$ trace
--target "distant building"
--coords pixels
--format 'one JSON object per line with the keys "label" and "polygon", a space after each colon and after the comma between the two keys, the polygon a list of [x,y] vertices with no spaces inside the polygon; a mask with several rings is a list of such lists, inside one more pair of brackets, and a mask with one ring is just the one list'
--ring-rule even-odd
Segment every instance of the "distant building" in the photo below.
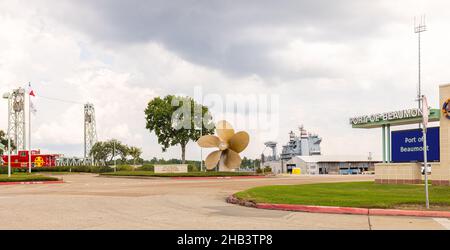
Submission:
{"label": "distant building", "polygon": [[360,174],[367,171],[374,171],[374,164],[382,162],[373,159],[369,156],[330,156],[316,155],[314,156],[296,156],[291,159],[285,163],[285,168],[289,174],[291,173],[293,168],[300,168],[302,174],[309,174],[313,175],[324,174]]}

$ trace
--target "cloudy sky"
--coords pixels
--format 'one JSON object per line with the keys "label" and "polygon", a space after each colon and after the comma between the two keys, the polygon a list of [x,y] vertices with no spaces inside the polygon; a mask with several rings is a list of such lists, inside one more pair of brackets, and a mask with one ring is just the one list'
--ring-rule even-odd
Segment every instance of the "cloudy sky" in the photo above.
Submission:
{"label": "cloudy sky", "polygon": [[[415,107],[417,76],[417,38],[413,31],[414,17],[426,13],[429,31],[423,34],[423,89],[433,107],[438,107],[438,85],[450,82],[449,60],[450,56],[449,10],[450,2],[443,0],[420,1],[410,0],[379,1],[365,0],[221,1],[70,0],[0,0],[0,93],[25,85],[30,81],[38,95],[35,102],[38,112],[33,118],[33,147],[49,152],[81,156],[83,136],[83,102],[93,102],[96,108],[98,136],[100,140],[115,138],[143,148],[145,157],[179,157],[181,151],[176,147],[163,154],[155,136],[145,129],[144,110],[149,100],[156,96],[171,94],[193,95],[200,89],[204,97],[212,96],[226,101],[229,96],[240,102],[248,97],[271,99],[270,119],[259,119],[260,126],[247,127],[242,124],[235,124],[236,128],[248,129],[252,137],[250,146],[244,155],[257,158],[264,149],[263,141],[275,140],[283,145],[288,139],[288,132],[303,124],[306,129],[323,137],[322,150],[324,154],[339,155],[367,155],[369,151],[380,155],[381,145],[380,130],[352,130],[347,122],[350,116]],[[7,103],[3,100],[0,104],[0,129],[6,130]],[[188,146],[187,159],[199,159],[200,151],[192,142]],[[216,104],[213,114],[217,119],[225,114]],[[254,121],[255,113],[247,112],[240,114]]]}

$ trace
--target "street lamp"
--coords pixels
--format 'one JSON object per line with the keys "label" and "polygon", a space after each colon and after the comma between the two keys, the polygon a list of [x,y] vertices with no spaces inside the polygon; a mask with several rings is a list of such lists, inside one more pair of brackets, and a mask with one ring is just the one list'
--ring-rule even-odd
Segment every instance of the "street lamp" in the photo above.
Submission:
{"label": "street lamp", "polygon": [[7,134],[8,138],[8,177],[11,177],[11,147],[10,130],[10,113],[9,115],[10,110],[11,98],[11,94],[9,93],[4,93],[3,96],[3,98],[8,100],[8,130]]}

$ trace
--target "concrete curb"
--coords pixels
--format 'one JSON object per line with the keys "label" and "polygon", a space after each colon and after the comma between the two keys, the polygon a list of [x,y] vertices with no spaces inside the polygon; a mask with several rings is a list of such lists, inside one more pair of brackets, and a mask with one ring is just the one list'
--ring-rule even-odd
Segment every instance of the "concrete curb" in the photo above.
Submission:
{"label": "concrete curb", "polygon": [[226,199],[227,202],[233,204],[261,209],[304,212],[319,213],[344,214],[367,215],[390,216],[403,216],[426,217],[435,217],[450,218],[450,211],[432,211],[410,210],[388,209],[371,209],[363,208],[343,207],[321,206],[302,205],[286,204],[279,204],[257,203],[252,202],[238,199],[233,195]]}
{"label": "concrete curb", "polygon": [[223,179],[227,180],[230,179],[253,179],[270,178],[266,176],[206,176],[204,177],[170,177],[171,179],[180,180],[209,180],[214,179],[212,180]]}
{"label": "concrete curb", "polygon": [[0,182],[0,186],[13,185],[27,185],[44,184],[61,184],[65,182],[62,180],[58,181],[35,181],[17,182]]}
{"label": "concrete curb", "polygon": [[103,175],[99,175],[95,177],[108,178],[114,178],[135,179],[150,179],[161,180],[165,179],[176,180],[219,180],[240,179],[255,179],[266,178],[270,178],[272,177],[262,176],[208,176],[200,177],[196,176],[188,177],[190,176],[182,177],[174,177],[166,176],[168,177],[154,176],[125,176]]}

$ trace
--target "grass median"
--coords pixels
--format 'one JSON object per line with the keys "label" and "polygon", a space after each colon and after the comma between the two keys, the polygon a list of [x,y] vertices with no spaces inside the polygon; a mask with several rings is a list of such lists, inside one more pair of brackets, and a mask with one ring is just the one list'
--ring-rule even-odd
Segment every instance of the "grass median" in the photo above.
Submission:
{"label": "grass median", "polygon": [[255,176],[257,175],[253,173],[243,172],[199,172],[177,173],[156,173],[149,171],[117,171],[119,172],[103,173],[99,175],[104,176],[128,176],[151,177],[222,177],[243,176]]}
{"label": "grass median", "polygon": [[[349,183],[331,183],[277,186],[266,186],[249,189],[235,194],[237,198],[258,203],[287,204],[352,207],[369,208],[408,208],[421,209],[425,201],[424,185],[388,185],[376,184],[373,182],[351,182]],[[446,186],[430,186],[429,190],[430,198],[430,203],[433,208],[441,210],[450,210],[450,187]]]}
{"label": "grass median", "polygon": [[6,174],[1,174],[0,177],[0,182],[24,182],[43,181],[56,181],[60,180],[58,178],[41,175],[29,174],[20,174],[16,173],[10,176],[9,178]]}

